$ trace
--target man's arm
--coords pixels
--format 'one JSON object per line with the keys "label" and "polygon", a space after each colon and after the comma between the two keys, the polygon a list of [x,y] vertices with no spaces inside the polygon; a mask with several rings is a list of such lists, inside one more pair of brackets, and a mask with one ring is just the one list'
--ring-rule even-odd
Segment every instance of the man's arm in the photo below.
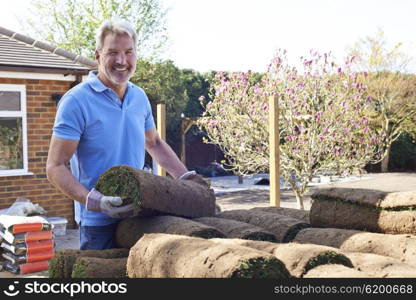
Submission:
{"label": "man's arm", "polygon": [[155,159],[161,167],[165,169],[173,178],[178,178],[182,175],[188,171],[184,164],[181,162],[175,153],[167,143],[161,139],[155,128],[145,131],[146,143],[146,149],[153,159]]}
{"label": "man's arm", "polygon": [[84,204],[85,204],[87,195],[89,191],[75,178],[73,176],[67,166],[67,164],[72,156],[75,152],[79,142],[75,140],[69,140],[58,138],[52,136],[46,166],[46,172],[48,180],[57,188],[67,196],[72,199]]}

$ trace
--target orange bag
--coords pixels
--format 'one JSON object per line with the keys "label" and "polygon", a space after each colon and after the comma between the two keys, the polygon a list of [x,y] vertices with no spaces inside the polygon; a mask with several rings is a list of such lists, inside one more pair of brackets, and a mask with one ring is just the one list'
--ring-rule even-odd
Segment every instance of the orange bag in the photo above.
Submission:
{"label": "orange bag", "polygon": [[46,231],[34,231],[22,233],[14,234],[9,233],[11,232],[6,231],[4,232],[0,231],[0,237],[1,237],[10,244],[15,244],[23,242],[37,241],[44,240],[49,240],[53,239],[53,232],[50,230]]}
{"label": "orange bag", "polygon": [[32,254],[20,255],[16,255],[10,252],[6,251],[2,254],[3,258],[4,258],[14,264],[18,264],[35,262],[39,261],[48,260],[54,257],[54,249],[38,252]]}
{"label": "orange bag", "polygon": [[3,268],[6,270],[15,274],[22,274],[20,275],[31,273],[47,270],[48,270],[49,262],[47,259],[46,261],[42,261],[29,263],[21,264],[14,264],[9,261],[7,261],[3,264]]}
{"label": "orange bag", "polygon": [[1,243],[1,247],[15,255],[31,254],[48,250],[53,250],[54,248],[54,241],[50,239],[48,240],[41,240],[24,242],[13,244],[11,244],[5,241]]}

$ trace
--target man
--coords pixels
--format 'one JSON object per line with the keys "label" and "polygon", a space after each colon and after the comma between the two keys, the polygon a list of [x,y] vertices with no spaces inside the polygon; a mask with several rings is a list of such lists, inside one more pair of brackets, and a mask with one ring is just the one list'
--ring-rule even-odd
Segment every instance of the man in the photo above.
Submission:
{"label": "man", "polygon": [[[49,181],[70,198],[75,200],[75,218],[80,227],[80,249],[105,249],[114,247],[113,237],[119,218],[132,212],[132,205],[121,206],[121,198],[103,195],[93,188],[102,173],[116,165],[129,165],[136,168],[144,168],[145,148],[154,159],[175,178],[184,179],[195,179],[196,174],[187,170],[170,147],[159,136],[156,130],[148,98],[143,90],[129,81],[136,69],[137,54],[136,49],[137,35],[129,22],[118,19],[110,19],[102,24],[97,33],[97,42],[95,54],[99,70],[90,72],[88,79],[67,92],[62,98],[59,104],[50,145],[46,169]],[[71,166],[71,171],[66,167],[69,161]]]}

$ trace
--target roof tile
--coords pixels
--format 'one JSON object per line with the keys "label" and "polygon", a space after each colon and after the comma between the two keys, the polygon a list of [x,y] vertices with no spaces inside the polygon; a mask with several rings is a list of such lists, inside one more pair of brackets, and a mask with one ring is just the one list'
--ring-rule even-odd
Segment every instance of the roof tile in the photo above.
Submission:
{"label": "roof tile", "polygon": [[0,27],[0,66],[6,66],[30,68],[31,67],[62,70],[85,71],[96,68],[97,64],[95,61],[89,59],[69,52],[56,46],[43,42],[15,32],[2,27]]}

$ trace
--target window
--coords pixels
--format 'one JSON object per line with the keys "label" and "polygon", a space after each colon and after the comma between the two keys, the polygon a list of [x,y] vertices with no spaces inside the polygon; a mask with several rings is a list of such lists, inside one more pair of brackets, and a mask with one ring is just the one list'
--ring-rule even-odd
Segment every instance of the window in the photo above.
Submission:
{"label": "window", "polygon": [[15,175],[23,174],[28,172],[27,144],[26,123],[26,90],[24,85],[16,85],[0,84],[0,176]]}

